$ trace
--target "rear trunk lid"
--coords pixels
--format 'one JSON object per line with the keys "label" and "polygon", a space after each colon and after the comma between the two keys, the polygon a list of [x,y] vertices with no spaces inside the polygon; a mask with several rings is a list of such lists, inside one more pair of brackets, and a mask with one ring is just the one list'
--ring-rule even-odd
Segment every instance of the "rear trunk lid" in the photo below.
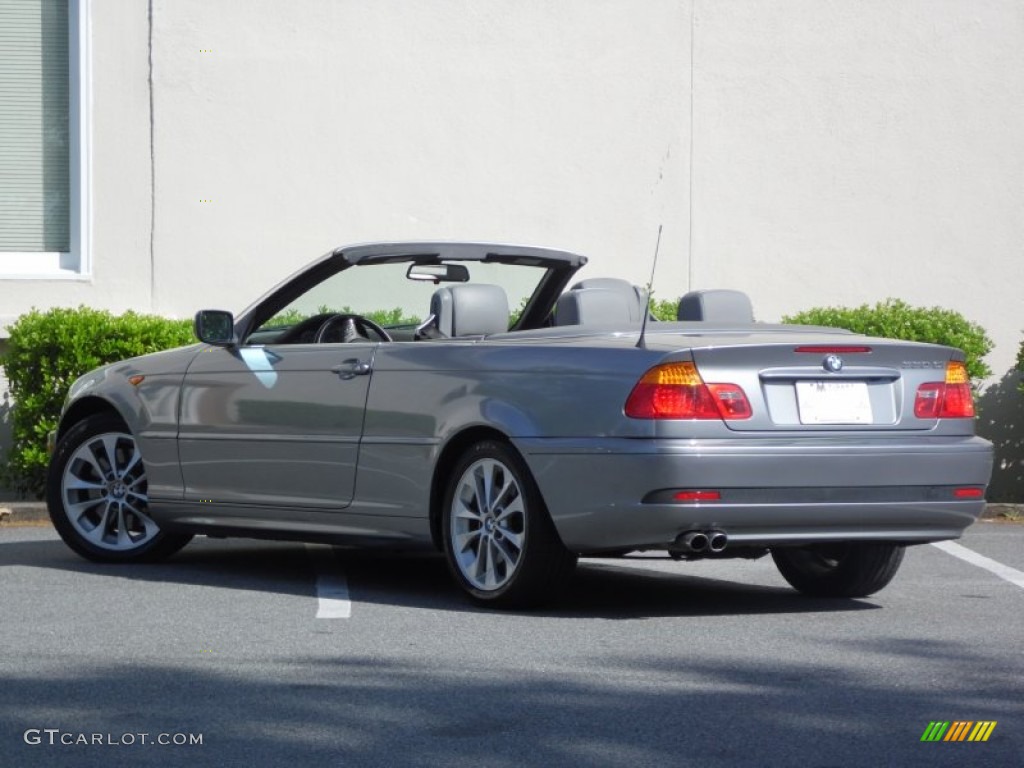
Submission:
{"label": "rear trunk lid", "polygon": [[949,347],[852,336],[833,341],[816,337],[804,342],[797,334],[792,342],[693,347],[693,360],[705,383],[732,383],[742,387],[754,412],[750,419],[724,422],[733,431],[757,432],[812,431],[897,431],[933,429],[938,419],[915,417],[915,399],[919,386],[927,382],[944,382],[948,362],[963,359],[962,353]]}

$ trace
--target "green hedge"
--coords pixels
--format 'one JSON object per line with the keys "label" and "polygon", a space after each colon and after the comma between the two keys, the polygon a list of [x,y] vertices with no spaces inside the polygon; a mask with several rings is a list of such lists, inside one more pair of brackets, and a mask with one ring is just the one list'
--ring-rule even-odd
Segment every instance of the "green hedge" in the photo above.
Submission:
{"label": "green hedge", "polygon": [[128,312],[118,317],[102,310],[80,307],[51,309],[45,312],[34,310],[20,317],[9,329],[8,351],[0,359],[8,381],[12,402],[12,447],[2,459],[0,478],[11,490],[41,498],[44,492],[47,462],[46,434],[56,427],[63,402],[71,383],[86,372],[101,365],[194,342],[190,322]]}
{"label": "green hedge", "polygon": [[650,313],[652,317],[660,321],[676,322],[677,318],[677,311],[681,298],[662,300],[655,299],[652,294],[648,300]]}
{"label": "green hedge", "polygon": [[[1020,373],[1024,375],[1024,341],[1022,341],[1019,350],[1017,360],[1017,368]],[[1023,375],[1018,385],[1019,391],[1024,395],[1024,377]]]}
{"label": "green hedge", "polygon": [[975,384],[990,376],[992,371],[983,359],[992,349],[993,343],[982,326],[965,319],[959,312],[939,307],[914,307],[899,299],[889,298],[872,306],[865,304],[855,308],[839,307],[813,308],[783,318],[783,322],[834,327],[874,336],[947,345],[964,350],[967,370]]}

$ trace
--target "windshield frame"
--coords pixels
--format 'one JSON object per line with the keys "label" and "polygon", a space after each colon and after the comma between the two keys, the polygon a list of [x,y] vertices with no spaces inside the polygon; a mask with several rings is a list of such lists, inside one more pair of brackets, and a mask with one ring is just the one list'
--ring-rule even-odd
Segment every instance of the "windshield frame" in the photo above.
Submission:
{"label": "windshield frame", "polygon": [[449,261],[513,264],[541,268],[545,271],[511,331],[538,328],[545,323],[558,297],[576,272],[588,262],[585,256],[557,249],[490,243],[437,241],[427,242],[372,243],[337,248],[287,278],[242,312],[235,324],[236,338],[245,339],[256,329],[296,299],[322,282],[351,267],[393,263],[437,264]]}

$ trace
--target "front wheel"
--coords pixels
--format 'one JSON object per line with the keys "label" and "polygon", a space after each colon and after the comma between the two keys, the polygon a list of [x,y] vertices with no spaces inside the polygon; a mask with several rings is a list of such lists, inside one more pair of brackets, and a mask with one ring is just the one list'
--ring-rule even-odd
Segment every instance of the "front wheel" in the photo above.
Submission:
{"label": "front wheel", "polygon": [[59,535],[72,550],[89,559],[102,562],[154,560],[168,556],[185,545],[192,536],[163,532],[148,513],[147,479],[145,466],[136,441],[119,418],[110,414],[94,414],[77,423],[62,437],[52,458],[47,479],[47,503],[51,519]]}
{"label": "front wheel", "polygon": [[443,504],[443,532],[444,548],[449,567],[459,585],[476,601],[491,605],[526,607],[536,606],[552,595],[566,581],[576,562],[576,557],[566,549],[559,538],[531,474],[518,453],[509,444],[486,439],[474,445],[460,457],[449,478]]}
{"label": "front wheel", "polygon": [[897,544],[877,542],[856,542],[773,549],[771,553],[777,568],[789,584],[802,593],[817,597],[864,597],[883,589],[894,577],[904,557],[905,547]]}

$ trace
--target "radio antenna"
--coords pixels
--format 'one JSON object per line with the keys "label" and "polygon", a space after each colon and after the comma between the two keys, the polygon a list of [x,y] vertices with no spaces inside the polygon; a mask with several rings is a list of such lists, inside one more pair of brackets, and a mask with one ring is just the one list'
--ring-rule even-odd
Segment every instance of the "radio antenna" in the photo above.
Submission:
{"label": "radio antenna", "polygon": [[645,348],[645,335],[646,327],[650,313],[650,301],[653,294],[653,284],[658,256],[663,225],[659,224],[650,278],[647,286],[647,290],[643,310],[643,315],[640,335],[636,347],[641,349]]}

